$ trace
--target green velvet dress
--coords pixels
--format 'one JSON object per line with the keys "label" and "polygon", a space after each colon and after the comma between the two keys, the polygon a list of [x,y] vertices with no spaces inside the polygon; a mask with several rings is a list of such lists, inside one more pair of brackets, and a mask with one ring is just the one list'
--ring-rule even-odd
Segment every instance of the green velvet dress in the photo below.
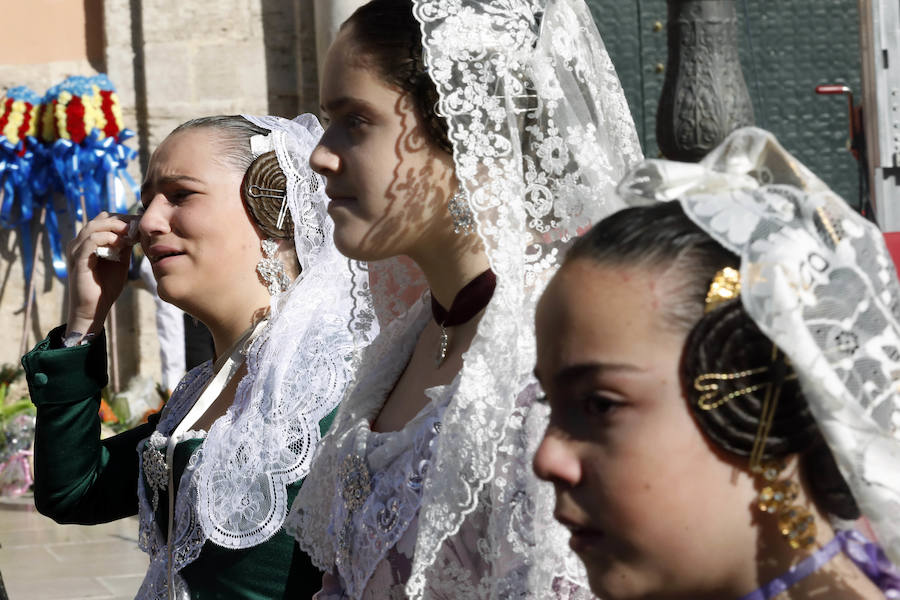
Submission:
{"label": "green velvet dress", "polygon": [[[22,359],[32,400],[38,410],[35,440],[35,505],[40,512],[60,523],[96,524],[138,514],[137,486],[139,473],[138,444],[153,433],[159,416],[152,417],[148,423],[101,441],[98,411],[101,391],[108,382],[105,338],[101,334],[85,345],[68,348],[62,347],[61,337],[66,329],[59,327]],[[283,529],[267,541],[251,548],[236,550],[220,547],[208,541],[203,545],[199,557],[180,572],[194,599],[241,599],[308,598],[321,588],[321,574]],[[187,440],[176,445],[173,461],[173,472],[176,489],[189,458],[202,440]],[[161,494],[155,518],[165,540],[168,507],[166,494]],[[288,487],[289,501],[293,500],[303,482],[299,481]],[[319,423],[323,435],[333,419],[334,412]]]}

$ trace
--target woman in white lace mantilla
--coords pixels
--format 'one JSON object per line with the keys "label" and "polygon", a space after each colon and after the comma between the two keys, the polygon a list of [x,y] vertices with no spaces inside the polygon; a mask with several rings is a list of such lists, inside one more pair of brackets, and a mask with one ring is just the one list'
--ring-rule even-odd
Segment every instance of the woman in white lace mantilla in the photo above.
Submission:
{"label": "woman in white lace mantilla", "polygon": [[900,533],[900,396],[896,382],[900,363],[900,291],[895,268],[878,227],[858,214],[765,131],[749,127],[735,131],[697,165],[650,158],[633,169],[618,188],[624,200],[636,205],[606,218],[575,242],[537,308],[538,373],[551,407],[550,425],[533,461],[537,473],[556,485],[558,518],[572,531],[571,545],[585,562],[592,588],[602,599],[783,600],[900,598]]}
{"label": "woman in white lace mantilla", "polygon": [[326,179],[337,248],[350,258],[367,261],[375,311],[382,334],[364,354],[354,388],[343,403],[331,432],[321,443],[313,469],[284,526],[327,574],[319,598],[572,598],[589,596],[581,566],[565,545],[566,534],[552,520],[552,491],[530,473],[530,458],[545,424],[546,410],[534,404],[532,311],[535,301],[570,236],[615,209],[614,184],[641,155],[634,128],[618,79],[583,0],[498,0],[492,1],[376,0],[362,7],[344,24],[325,61],[320,98],[331,122],[310,163]]}
{"label": "woman in white lace mantilla", "polygon": [[[59,522],[99,523],[139,513],[141,546],[150,556],[150,565],[138,598],[240,597],[257,599],[309,595],[315,591],[320,575],[281,528],[289,507],[309,470],[312,454],[350,380],[352,362],[369,334],[364,318],[352,333],[348,325],[357,306],[352,269],[334,247],[321,178],[309,169],[308,156],[323,132],[315,116],[303,115],[291,121],[277,117],[205,117],[178,126],[152,155],[142,191],[143,212],[138,222],[125,216],[101,214],[84,228],[70,247],[70,305],[68,322],[23,359],[38,410],[36,505]],[[160,296],[205,322],[214,338],[217,359],[194,368],[184,377],[157,419],[100,443],[96,404],[107,376],[102,325],[110,304],[124,284],[128,262],[112,260],[116,253],[126,255],[138,238],[152,264]]]}

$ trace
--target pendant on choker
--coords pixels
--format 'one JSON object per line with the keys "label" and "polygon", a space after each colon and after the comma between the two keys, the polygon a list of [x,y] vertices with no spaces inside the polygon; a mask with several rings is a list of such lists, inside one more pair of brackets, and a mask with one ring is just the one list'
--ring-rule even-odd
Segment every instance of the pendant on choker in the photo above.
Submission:
{"label": "pendant on choker", "polygon": [[447,328],[463,324],[469,321],[485,308],[492,298],[496,285],[496,278],[493,272],[489,269],[476,277],[462,288],[457,294],[453,301],[449,310],[444,309],[432,294],[431,303],[433,317],[440,328],[440,345],[435,357],[436,367],[440,367],[447,357],[449,346],[449,336]]}

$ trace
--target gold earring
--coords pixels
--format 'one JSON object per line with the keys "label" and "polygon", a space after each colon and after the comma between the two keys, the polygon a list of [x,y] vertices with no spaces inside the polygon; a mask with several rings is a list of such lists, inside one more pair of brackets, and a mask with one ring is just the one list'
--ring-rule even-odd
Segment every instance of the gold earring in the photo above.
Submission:
{"label": "gold earring", "polygon": [[778,479],[784,467],[783,463],[777,462],[768,462],[759,466],[757,470],[766,483],[758,496],[758,508],[763,512],[777,516],[777,523],[780,532],[793,549],[807,549],[815,543],[817,531],[815,520],[810,511],[801,506],[793,504],[799,496],[799,487],[797,483],[789,479]]}

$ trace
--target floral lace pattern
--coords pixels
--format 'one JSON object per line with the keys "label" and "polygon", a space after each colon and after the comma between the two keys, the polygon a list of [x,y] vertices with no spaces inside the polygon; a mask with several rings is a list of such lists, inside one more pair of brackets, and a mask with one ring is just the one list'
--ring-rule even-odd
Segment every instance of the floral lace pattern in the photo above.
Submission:
{"label": "floral lace pattern", "polygon": [[896,474],[900,458],[900,402],[896,380],[900,371],[900,291],[896,271],[879,230],[853,210],[777,143],[771,134],[753,127],[736,131],[700,163],[702,172],[691,189],[679,164],[648,160],[622,183],[623,195],[649,199],[672,199],[676,185],[686,214],[723,246],[741,257],[742,301],[746,311],[768,337],[790,358],[820,429],[863,515],[868,519],[887,555],[900,564],[900,477]]}
{"label": "floral lace pattern", "polygon": [[273,298],[269,322],[250,347],[246,357],[247,375],[239,384],[232,407],[213,424],[198,460],[194,484],[197,488],[198,516],[206,536],[218,545],[233,548],[251,547],[267,540],[280,529],[288,510],[287,487],[307,475],[320,435],[319,422],[335,408],[346,391],[358,351],[377,330],[370,308],[358,294],[351,294],[356,267],[337,252],[332,240],[333,224],[328,216],[323,181],[308,165],[309,156],[323,130],[313,115],[302,115],[291,121],[277,117],[244,117],[271,132],[263,141],[274,149],[287,182],[287,201],[294,224],[294,244],[302,272],[285,293]]}
{"label": "floral lace pattern", "polygon": [[[531,320],[537,299],[574,234],[624,205],[615,194],[615,185],[641,154],[635,128],[617,77],[584,0],[413,0],[413,11],[422,28],[425,63],[440,95],[438,111],[447,121],[457,176],[465,188],[480,236],[498,285],[464,359],[464,366],[451,386],[424,482],[414,536],[412,566],[402,595],[414,598],[501,598],[569,598],[588,596],[583,569],[566,544],[567,534],[552,518],[553,488],[538,482],[530,470],[531,453],[546,424],[546,412],[533,404],[535,344]],[[337,445],[368,411],[379,408],[407,362],[396,348],[413,319],[405,311],[419,297],[401,290],[422,288],[421,272],[400,259],[370,265],[370,289],[383,332],[364,356],[355,392],[346,400],[286,523],[321,569],[333,570],[338,552],[335,546],[341,523],[330,510],[336,491],[334,478],[344,457]],[[383,379],[371,375],[380,369],[394,372]],[[380,598],[398,592],[379,588]],[[380,581],[377,568],[369,584]],[[463,566],[458,556],[471,559]]]}
{"label": "floral lace pattern", "polygon": [[[316,462],[284,525],[318,566],[330,574],[316,600],[408,598],[405,587],[412,570],[418,535],[423,492],[430,473],[434,450],[443,431],[442,416],[458,392],[459,377],[449,385],[427,390],[431,403],[400,432],[373,433],[369,427],[406,364],[420,332],[430,317],[427,300],[419,308],[393,323],[369,350],[381,358],[359,374],[359,384],[343,405],[332,431],[320,444]],[[546,424],[546,408],[532,402],[536,391],[532,385],[523,393],[507,427],[510,431],[497,472],[504,483],[483,488],[474,509],[466,517],[457,534],[442,544],[423,593],[426,597],[459,600],[507,597],[524,589],[540,590],[544,586],[536,569],[521,560],[522,553],[552,563],[555,570],[547,585],[554,590],[550,597],[572,599],[593,598],[583,584],[583,567],[565,543],[566,533],[552,517],[554,497],[551,487],[539,483],[531,474],[530,459]],[[536,553],[535,531],[541,531],[541,538],[555,540],[555,544]],[[503,530],[503,537],[489,538],[484,533]]]}
{"label": "floral lace pattern", "polygon": [[[447,119],[457,175],[468,192],[478,230],[499,283],[466,358],[455,395],[447,409],[423,496],[415,558],[406,593],[416,598],[437,585],[444,573],[433,565],[470,515],[488,511],[483,545],[503,555],[503,572],[489,574],[496,586],[487,597],[508,593],[522,597],[548,598],[558,576],[583,581],[579,565],[569,571],[572,562],[562,529],[550,524],[551,511],[526,515],[531,499],[547,510],[538,496],[551,492],[531,475],[530,456],[519,435],[532,411],[535,346],[531,317],[536,302],[572,235],[623,206],[614,192],[617,181],[642,156],[633,122],[614,69],[584,0],[414,0],[414,12],[422,27],[425,59],[440,96],[439,111]],[[485,498],[516,498],[519,502],[482,507]],[[531,534],[546,516],[548,533],[535,541]]]}

